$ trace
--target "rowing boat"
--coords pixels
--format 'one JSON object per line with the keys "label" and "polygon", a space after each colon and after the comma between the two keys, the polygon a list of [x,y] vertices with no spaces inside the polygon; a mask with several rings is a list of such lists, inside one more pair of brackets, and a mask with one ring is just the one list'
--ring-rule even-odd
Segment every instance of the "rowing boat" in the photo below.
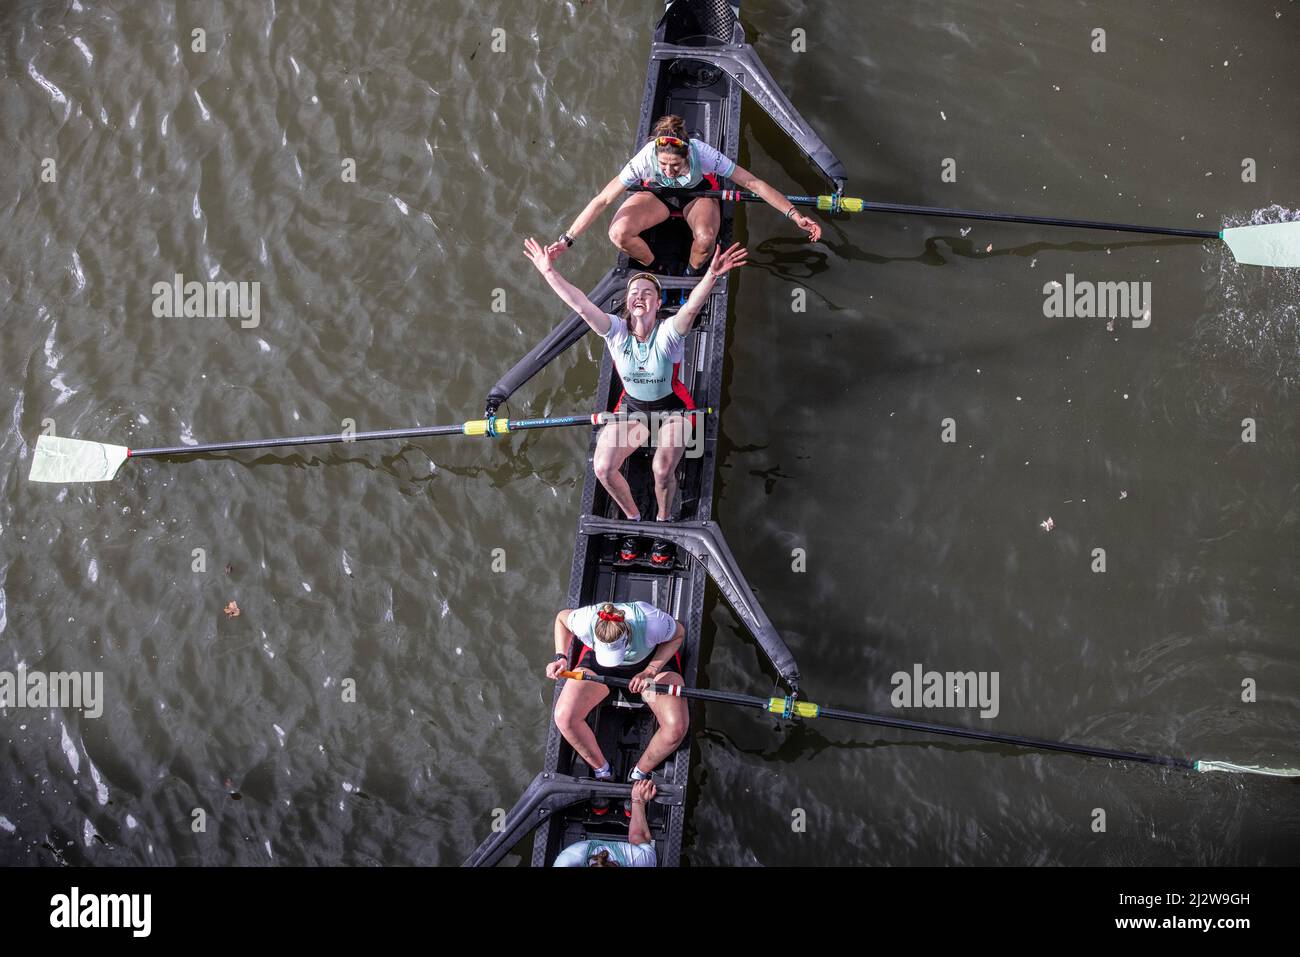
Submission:
{"label": "rowing boat", "polygon": [[[596,436],[591,440],[567,598],[568,608],[603,602],[650,601],[686,625],[682,675],[688,689],[696,686],[706,583],[711,578],[753,636],[782,681],[796,691],[800,673],[788,647],[757,602],[711,514],[716,462],[717,416],[707,416],[698,455],[684,457],[679,472],[679,523],[655,525],[655,535],[677,544],[677,560],[668,568],[617,559],[616,538],[641,527],[622,519],[590,467]],[[787,132],[840,194],[845,180],[844,167],[795,110],[745,40],[737,6],[722,0],[670,0],[655,29],[635,148],[647,141],[651,124],[666,113],[682,116],[690,135],[737,159],[742,91],[748,93]],[[618,813],[598,817],[591,808],[592,797],[627,798],[627,774],[654,731],[654,716],[641,700],[618,689],[588,717],[614,774],[611,782],[597,782],[550,720],[543,768],[498,827],[466,860],[466,866],[491,866],[501,861],[529,832],[537,831],[530,862],[535,866],[550,866],[563,848],[585,839],[627,840],[627,823]],[[699,406],[720,406],[731,275],[720,278],[688,339],[678,375]],[[653,775],[658,793],[647,814],[658,863],[675,867],[680,861],[691,766],[690,734]],[[490,419],[511,394],[588,331],[580,316],[570,315],[505,375],[489,393],[486,412]],[[671,219],[643,234],[659,261],[677,273],[686,265],[691,236],[682,219]],[[588,297],[610,313],[619,308],[631,267],[623,254]],[[644,514],[650,514],[654,496],[649,454],[645,449],[628,458],[624,472]],[[621,386],[606,351],[602,362],[597,395],[611,408]],[[664,277],[668,315],[681,305],[697,279]],[[724,249],[731,241],[735,204],[723,201],[719,239]],[[540,618],[552,608],[532,610]]]}

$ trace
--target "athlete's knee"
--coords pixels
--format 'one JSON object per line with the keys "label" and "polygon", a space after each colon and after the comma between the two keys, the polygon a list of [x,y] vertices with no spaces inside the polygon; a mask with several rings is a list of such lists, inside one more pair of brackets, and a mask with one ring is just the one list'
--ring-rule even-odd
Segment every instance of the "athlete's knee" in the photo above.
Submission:
{"label": "athlete's knee", "polygon": [[660,726],[663,732],[675,748],[684,739],[688,730],[689,720],[688,715],[683,713],[685,709],[680,710],[675,709],[664,715],[660,720]]}
{"label": "athlete's knee", "polygon": [[692,230],[693,244],[696,250],[705,249],[711,249],[715,243],[718,233],[718,225],[711,223],[695,225]]}
{"label": "athlete's knee", "polygon": [[676,463],[672,458],[655,456],[652,466],[653,475],[656,484],[662,487],[668,485],[675,478],[676,468]]}
{"label": "athlete's knee", "polygon": [[556,706],[554,713],[554,719],[557,727],[567,737],[571,737],[573,733],[585,720],[585,715],[578,714],[572,703],[561,701]]}
{"label": "athlete's knee", "polygon": [[639,235],[634,229],[627,219],[614,221],[609,228],[608,234],[610,241],[620,248],[629,243]]}
{"label": "athlete's knee", "polygon": [[598,451],[593,458],[593,470],[598,480],[607,485],[619,474],[619,465],[612,454]]}

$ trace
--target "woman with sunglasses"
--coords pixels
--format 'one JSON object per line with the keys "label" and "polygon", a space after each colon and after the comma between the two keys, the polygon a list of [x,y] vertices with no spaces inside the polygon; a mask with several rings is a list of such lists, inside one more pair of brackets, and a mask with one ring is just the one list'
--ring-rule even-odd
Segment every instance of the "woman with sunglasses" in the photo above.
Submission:
{"label": "woman with sunglasses", "polygon": [[[667,320],[657,318],[663,295],[658,279],[650,273],[637,273],[628,280],[624,304],[619,315],[605,313],[553,267],[559,251],[528,238],[524,252],[559,297],[605,340],[625,390],[613,410],[638,414],[634,419],[606,424],[600,432],[593,461],[596,476],[628,520],[640,521],[642,517],[630,488],[620,470],[625,460],[651,437],[651,425],[657,425],[652,469],[659,521],[669,521],[677,486],[676,469],[694,430],[690,417],[672,413],[695,408],[691,395],[679,379],[676,372],[684,354],[684,343],[717,278],[746,261],[746,250],[737,243],[725,251],[715,248],[712,261],[679,310]],[[674,561],[673,543],[655,539],[650,557],[654,564],[668,566]],[[629,536],[623,540],[619,556],[627,562],[639,558],[642,546],[639,537]]]}
{"label": "woman with sunglasses", "polygon": [[666,193],[635,192],[620,205],[608,232],[612,242],[638,264],[657,271],[653,252],[639,234],[675,215],[683,216],[694,235],[686,275],[701,275],[715,244],[720,224],[720,209],[717,199],[690,196],[704,182],[709,189],[720,189],[720,179],[729,178],[738,188],[755,193],[806,232],[812,242],[820,240],[820,225],[801,213],[784,196],[708,144],[688,137],[681,117],[666,115],[653,125],[650,141],[623,168],[621,172],[590,202],[565,233],[546,249],[559,255],[633,185],[660,186]]}

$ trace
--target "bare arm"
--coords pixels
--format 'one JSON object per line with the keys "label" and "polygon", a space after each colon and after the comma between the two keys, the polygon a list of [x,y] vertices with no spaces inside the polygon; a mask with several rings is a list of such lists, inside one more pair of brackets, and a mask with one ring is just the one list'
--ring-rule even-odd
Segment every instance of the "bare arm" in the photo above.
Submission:
{"label": "bare arm", "polygon": [[564,660],[555,659],[548,666],[546,670],[547,678],[557,679],[561,670],[571,669],[572,664],[567,657],[571,643],[574,637],[567,624],[568,619],[573,610],[568,608],[559,610],[555,618],[554,625],[554,637],[555,655],[566,655]]}
{"label": "bare arm", "polygon": [[554,258],[559,255],[559,251],[549,247],[544,249],[534,239],[530,238],[525,241],[525,253],[562,301],[582,317],[593,330],[602,336],[608,334],[611,324],[609,318],[604,311],[591,302],[583,292],[558,273],[553,264]]}
{"label": "bare arm", "polygon": [[632,793],[632,813],[629,828],[629,843],[635,846],[650,843],[652,839],[646,815],[646,803],[654,798],[657,789],[649,779],[637,781],[633,786]]}
{"label": "bare arm", "polygon": [[569,228],[567,232],[570,237],[575,239],[580,235],[612,205],[625,192],[626,186],[616,176],[606,187],[591,200]]}
{"label": "bare arm", "polygon": [[821,231],[820,226],[812,219],[799,213],[787,198],[764,181],[737,165],[730,178],[743,189],[753,192],[778,211],[789,218],[809,235],[810,240],[815,242],[820,239]]}
{"label": "bare arm", "polygon": [[663,671],[666,666],[683,644],[686,632],[681,622],[677,622],[674,637],[668,641],[656,646],[655,652],[647,663],[642,673],[648,673],[652,676],[656,676]]}
{"label": "bare arm", "polygon": [[716,249],[709,267],[693,289],[685,304],[681,307],[671,320],[677,333],[683,337],[687,335],[708,298],[717,278],[731,269],[744,264],[748,252],[737,243],[727,250]]}

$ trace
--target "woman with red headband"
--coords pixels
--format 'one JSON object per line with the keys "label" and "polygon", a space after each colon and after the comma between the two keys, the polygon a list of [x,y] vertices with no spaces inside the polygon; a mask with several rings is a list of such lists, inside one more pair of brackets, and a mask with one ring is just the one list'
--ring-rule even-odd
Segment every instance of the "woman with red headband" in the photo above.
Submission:
{"label": "woman with red headband", "polygon": [[[555,681],[563,670],[581,670],[595,674],[628,679],[631,692],[639,694],[652,683],[682,685],[680,650],[685,638],[685,626],[649,602],[638,601],[627,603],[608,603],[558,611],[554,622],[555,658],[546,669],[546,677]],[[567,681],[554,710],[555,722],[566,740],[599,778],[611,778],[612,770],[585,718],[609,693],[609,687],[595,682]],[[629,774],[630,782],[644,779],[676,749],[686,735],[689,717],[685,698],[658,694],[648,700],[659,726]],[[570,648],[575,638],[583,645],[577,661],[570,662]]]}
{"label": "woman with red headband", "polygon": [[682,118],[669,115],[658,120],[652,128],[650,141],[624,166],[622,170],[586,207],[572,224],[547,250],[559,255],[633,185],[660,186],[661,193],[637,192],[626,199],[615,214],[608,234],[614,245],[643,267],[657,271],[653,252],[639,234],[675,215],[683,216],[694,235],[686,275],[701,275],[716,242],[720,224],[720,209],[717,199],[690,196],[704,182],[709,189],[721,189],[720,180],[728,177],[738,188],[755,193],[806,232],[814,243],[820,239],[820,225],[800,213],[786,197],[703,141],[688,138]]}
{"label": "woman with red headband", "polygon": [[[745,262],[746,252],[738,243],[725,251],[715,250],[712,262],[674,317],[661,321],[657,318],[663,294],[656,276],[640,272],[628,280],[624,305],[619,315],[607,314],[555,270],[553,262],[558,253],[529,238],[525,243],[526,254],[559,297],[605,339],[625,390],[614,410],[641,414],[637,419],[606,424],[600,433],[593,461],[594,473],[628,520],[639,521],[642,515],[621,469],[625,459],[652,437],[646,418],[658,425],[652,468],[659,521],[669,521],[677,486],[676,471],[694,427],[689,417],[672,414],[695,408],[691,395],[677,377],[677,365],[683,358],[685,340],[718,277]],[[674,545],[658,538],[652,544],[651,561],[666,567],[674,561]],[[640,558],[642,545],[638,536],[627,536],[620,547],[620,557],[627,562]]]}

